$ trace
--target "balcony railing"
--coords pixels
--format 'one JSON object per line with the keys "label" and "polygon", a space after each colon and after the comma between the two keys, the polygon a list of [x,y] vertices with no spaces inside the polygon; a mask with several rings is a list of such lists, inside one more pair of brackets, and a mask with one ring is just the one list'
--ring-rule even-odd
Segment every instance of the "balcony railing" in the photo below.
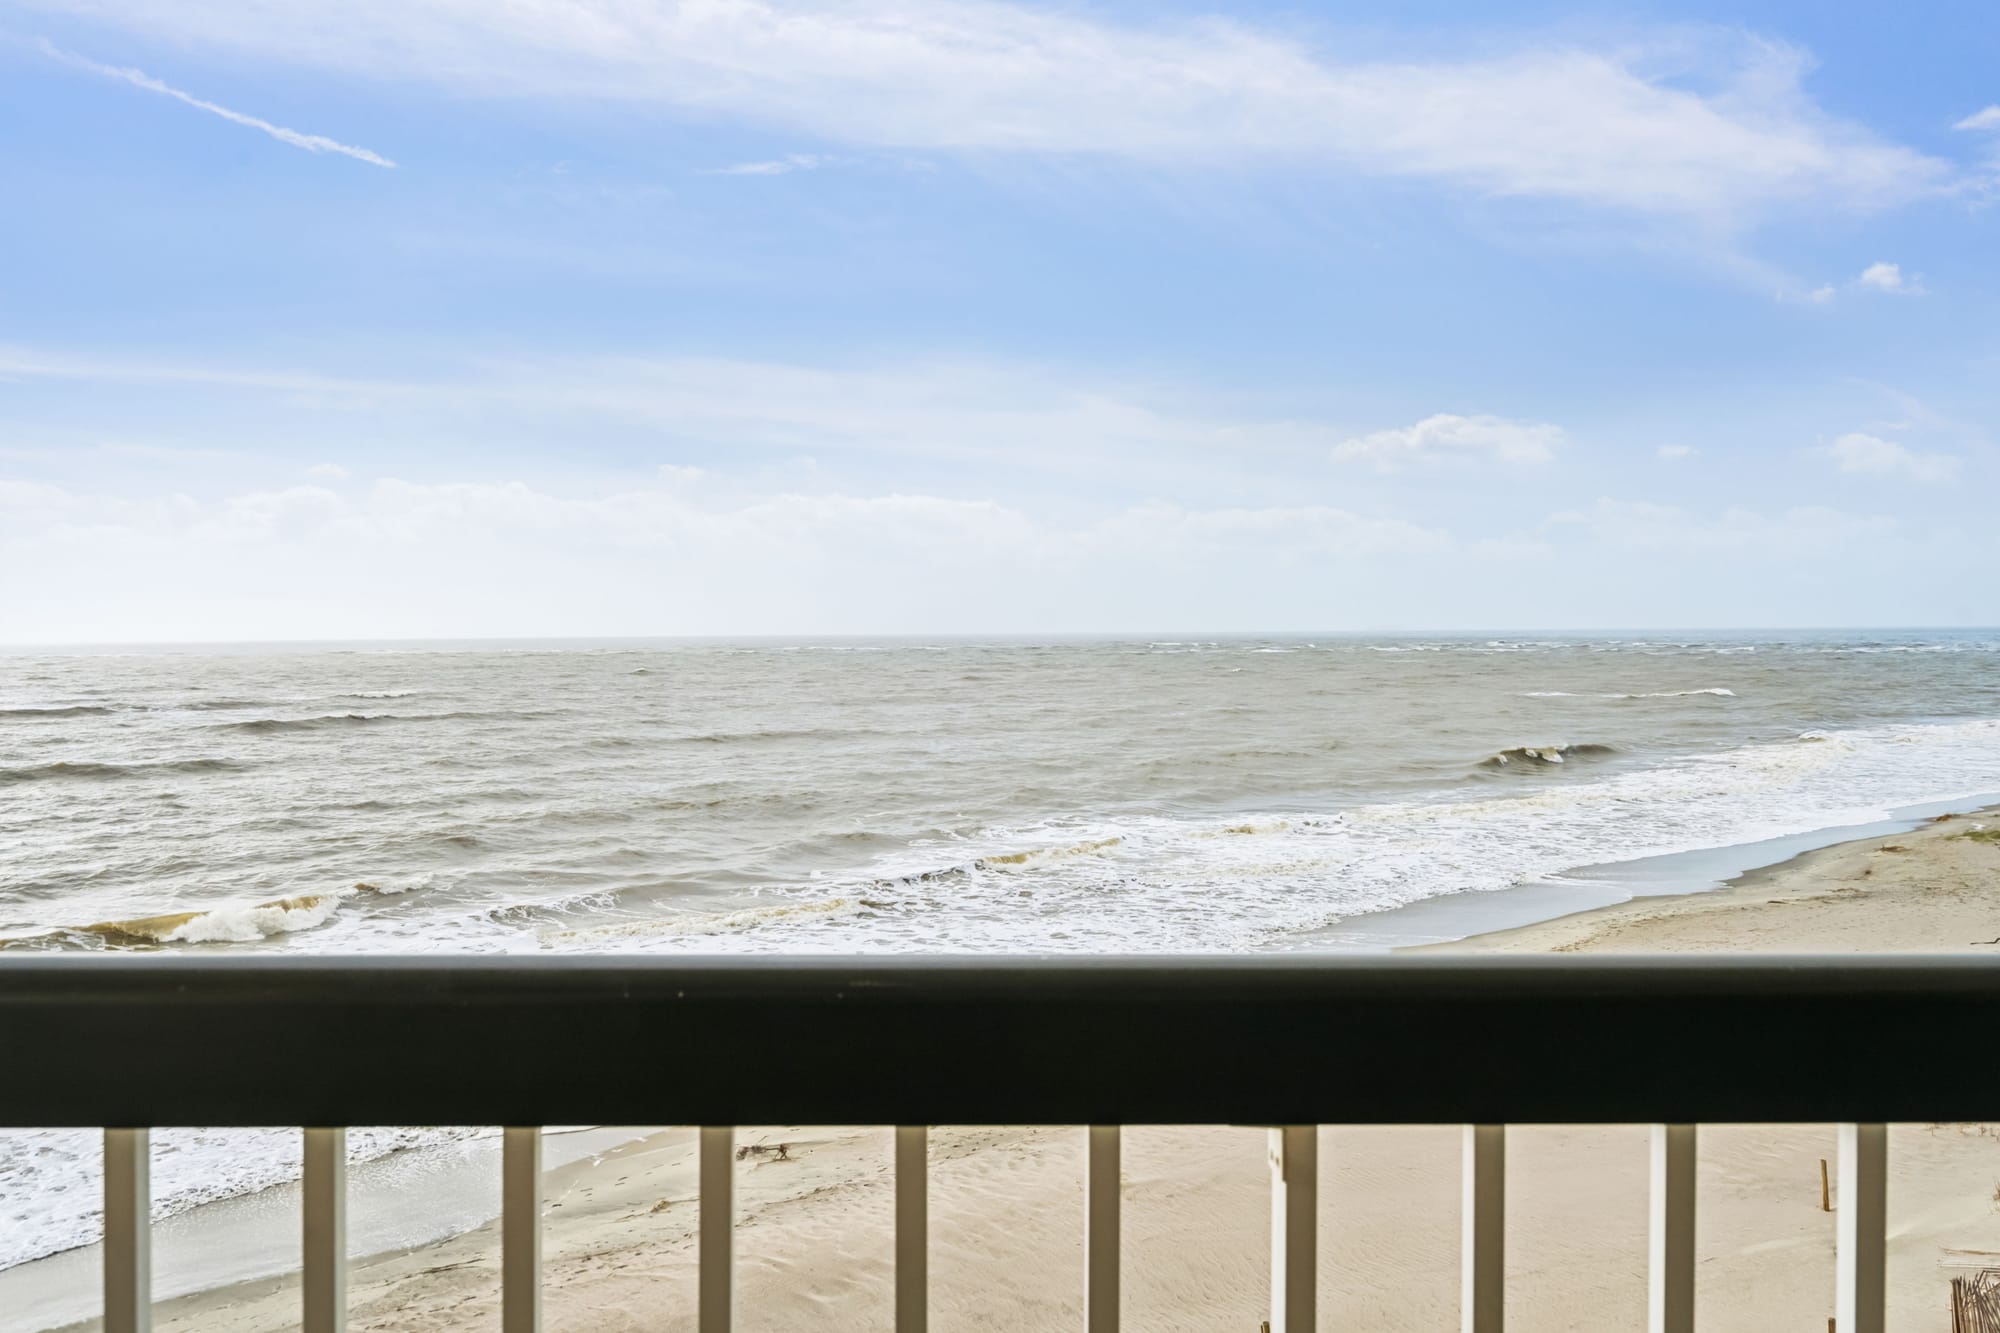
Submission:
{"label": "balcony railing", "polygon": [[1318,1124],[1463,1123],[1463,1328],[1496,1333],[1503,1325],[1507,1123],[1651,1123],[1650,1327],[1658,1333],[1693,1330],[1697,1123],[1838,1123],[1837,1333],[1882,1333],[1888,1122],[2000,1119],[2000,1060],[1965,1060],[1965,1041],[2000,1029],[2000,960],[1967,958],[1441,959],[637,959],[29,958],[0,962],[0,1126],[105,1126],[105,1331],[136,1333],[150,1326],[147,1125],[304,1126],[302,1298],[306,1333],[333,1333],[345,1324],[345,1130],[349,1124],[503,1124],[503,1329],[540,1329],[540,1124],[700,1125],[699,1329],[731,1328],[733,1127],[742,1124],[895,1125],[895,1308],[898,1333],[926,1329],[926,1125],[968,1123],[1087,1125],[1086,1333],[1119,1328],[1120,1125],[1232,1123],[1272,1127],[1272,1333],[1302,1333],[1315,1327]]}

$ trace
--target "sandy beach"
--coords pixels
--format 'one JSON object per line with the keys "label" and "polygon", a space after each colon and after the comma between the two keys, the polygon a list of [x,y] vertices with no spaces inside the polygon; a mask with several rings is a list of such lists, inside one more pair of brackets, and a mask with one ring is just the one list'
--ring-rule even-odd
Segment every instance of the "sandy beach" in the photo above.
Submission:
{"label": "sandy beach", "polygon": [[[1513,952],[1957,952],[2000,948],[2000,812],[1984,811],[1815,852],[1704,894],[1649,898],[1437,948]],[[738,1318],[744,1330],[879,1329],[890,1322],[891,1141],[886,1129],[744,1129],[738,1142],[773,1149],[744,1156],[738,1180]],[[1080,1322],[1084,1137],[1079,1129],[948,1127],[932,1134],[932,1316],[937,1329],[1072,1329]],[[1132,1328],[1253,1331],[1264,1314],[1268,1216],[1263,1131],[1230,1127],[1131,1128],[1126,1134],[1125,1307]],[[1644,1127],[1518,1127],[1510,1132],[1509,1320],[1520,1331],[1643,1327],[1646,1167]],[[1339,1127],[1322,1133],[1322,1306],[1328,1326],[1414,1332],[1457,1328],[1458,1196],[1456,1128]],[[692,1134],[667,1128],[549,1174],[544,1278],[548,1327],[574,1333],[693,1328],[695,1194]],[[1821,1209],[1820,1161],[1835,1156],[1831,1127],[1709,1127],[1702,1134],[1699,1298],[1704,1329],[1823,1330],[1832,1305],[1834,1215]],[[2000,1267],[2000,1127],[1909,1125],[1891,1129],[1890,1326],[1944,1328],[1950,1274],[1983,1261]],[[498,1231],[490,1224],[443,1242],[355,1261],[351,1321],[355,1330],[439,1330],[497,1326]],[[279,1333],[296,1321],[295,1275],[186,1296],[160,1306],[158,1327],[192,1333]]]}

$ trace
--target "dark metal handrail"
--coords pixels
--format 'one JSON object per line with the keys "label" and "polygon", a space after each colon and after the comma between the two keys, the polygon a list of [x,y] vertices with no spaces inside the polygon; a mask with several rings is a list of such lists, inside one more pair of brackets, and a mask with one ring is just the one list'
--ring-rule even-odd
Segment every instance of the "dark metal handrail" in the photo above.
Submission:
{"label": "dark metal handrail", "polygon": [[1431,1123],[1970,1120],[2000,1118],[2000,1061],[1965,1056],[2000,1025],[2000,957],[1415,958],[382,958],[266,957],[13,957],[0,960],[0,1126],[468,1124]]}

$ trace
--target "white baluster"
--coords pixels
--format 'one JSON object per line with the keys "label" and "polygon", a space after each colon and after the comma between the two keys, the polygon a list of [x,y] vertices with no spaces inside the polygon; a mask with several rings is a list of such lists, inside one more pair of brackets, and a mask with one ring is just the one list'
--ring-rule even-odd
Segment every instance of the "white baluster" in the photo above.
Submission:
{"label": "white baluster", "polygon": [[346,1325],[347,1264],[346,1137],[345,1128],[305,1128],[303,1134],[301,1298],[303,1333],[344,1333]]}
{"label": "white baluster", "polygon": [[1122,1183],[1120,1126],[1088,1126],[1087,1131],[1086,1212],[1086,1333],[1117,1333],[1120,1317],[1120,1267]]}
{"label": "white baluster", "polygon": [[103,1154],[104,1216],[103,1261],[104,1333],[151,1333],[150,1132],[145,1129],[108,1129],[104,1131]]}
{"label": "white baluster", "polygon": [[1887,1174],[1886,1126],[1881,1124],[1844,1124],[1839,1127],[1838,1163],[1836,1328],[1839,1333],[1885,1333],[1886,1188]]}
{"label": "white baluster", "polygon": [[542,1136],[540,1127],[508,1127],[503,1136],[502,1295],[502,1333],[540,1333],[542,1316],[541,1269]]}
{"label": "white baluster", "polygon": [[925,1126],[898,1126],[895,1131],[895,1333],[926,1333],[928,1310],[927,1262],[928,1258],[927,1162],[928,1138]]}
{"label": "white baluster", "polygon": [[1462,1267],[1461,1324],[1464,1333],[1502,1333],[1504,1326],[1505,1249],[1505,1125],[1465,1125],[1463,1142]]}
{"label": "white baluster", "polygon": [[733,1279],[733,1160],[735,1135],[733,1127],[703,1127],[700,1131],[699,1156],[698,1333],[729,1333],[732,1317]]}
{"label": "white baluster", "polygon": [[1651,1171],[1649,1249],[1649,1333],[1694,1333],[1696,1216],[1697,1126],[1690,1124],[1656,1124],[1651,1127]]}
{"label": "white baluster", "polygon": [[1272,1128],[1269,1138],[1272,1176],[1271,1307],[1270,1333],[1314,1333],[1316,1315],[1317,1125],[1292,1125]]}

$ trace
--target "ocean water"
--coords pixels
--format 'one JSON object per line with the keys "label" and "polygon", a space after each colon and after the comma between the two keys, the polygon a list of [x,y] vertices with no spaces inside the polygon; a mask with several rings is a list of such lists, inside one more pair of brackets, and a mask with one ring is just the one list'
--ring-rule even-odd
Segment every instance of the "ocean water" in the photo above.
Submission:
{"label": "ocean water", "polygon": [[[1877,819],[1902,806],[2000,792],[2000,632],[1890,632],[1598,637],[1310,637],[1088,641],[693,642],[38,652],[0,654],[0,968],[12,951],[544,952],[1195,951],[1313,949],[1374,914],[1439,896],[1530,884],[1579,866],[1745,842]],[[94,1235],[94,1135],[0,1134],[0,1268]],[[262,1186],[297,1172],[293,1135],[162,1133],[155,1180],[162,1212]],[[362,1154],[409,1145],[409,1131],[360,1140]]]}

